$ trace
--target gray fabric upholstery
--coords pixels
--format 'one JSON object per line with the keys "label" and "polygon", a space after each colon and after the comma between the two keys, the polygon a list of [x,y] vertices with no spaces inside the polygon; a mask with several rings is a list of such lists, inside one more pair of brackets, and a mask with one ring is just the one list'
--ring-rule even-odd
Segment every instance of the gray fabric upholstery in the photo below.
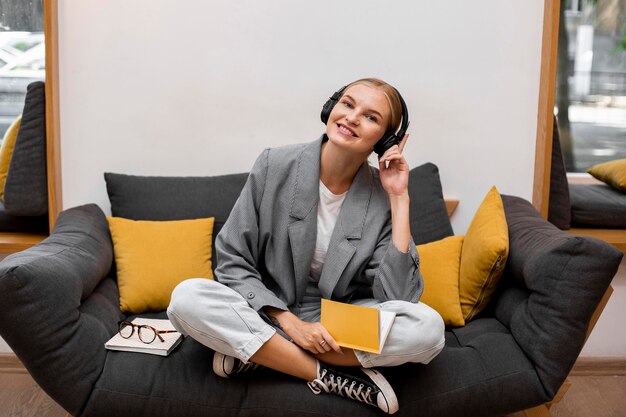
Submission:
{"label": "gray fabric upholstery", "polygon": [[[195,416],[200,415],[223,416],[381,416],[375,409],[333,396],[313,396],[304,382],[266,369],[225,381],[212,373],[212,351],[188,338],[167,358],[118,352],[108,352],[102,375],[98,381],[83,416],[102,416],[105,409],[108,416]],[[500,415],[542,402],[547,399],[531,363],[518,346],[508,330],[495,319],[481,319],[446,334],[446,349],[427,366],[410,364],[395,368],[379,368],[387,377],[397,393],[400,404],[400,416],[479,416]]]}
{"label": "gray fabric upholstery", "polygon": [[6,214],[14,216],[41,216],[48,213],[47,176],[46,165],[46,131],[45,108],[45,90],[43,82],[34,82],[28,86],[22,118],[8,172],[4,192],[4,203]]}
{"label": "gray fabric upholstery", "polygon": [[596,307],[616,272],[623,254],[612,246],[594,238],[585,238],[561,231],[549,223],[544,221],[529,202],[517,197],[502,196],[509,230],[510,251],[503,281],[514,288],[497,297],[496,317],[510,329],[513,336],[522,349],[534,364],[538,375],[548,396],[555,394],[569,372],[582,348],[589,322]]}
{"label": "gray fabric upholstery", "polygon": [[626,192],[623,192],[603,183],[604,184],[570,184],[571,207],[572,217],[572,225],[578,227],[621,228],[626,228]]}
{"label": "gray fabric upholstery", "polygon": [[112,249],[107,221],[101,210],[94,204],[68,210],[60,214],[52,235],[41,243],[27,250],[10,255],[0,263],[0,333],[42,388],[56,401],[74,415],[78,416],[102,370],[106,354],[102,344],[115,332],[120,315],[117,288],[113,280],[105,278],[112,266]]}
{"label": "gray fabric upholstery", "polygon": [[104,173],[105,179],[113,216],[136,220],[174,220],[215,217],[213,234],[212,259],[216,260],[215,247],[215,238],[223,226],[248,177],[247,173],[208,177],[173,177],[151,176],[137,176],[113,173]]}
{"label": "gray fabric upholstery", "polygon": [[559,130],[556,116],[554,116],[553,123],[553,137],[551,167],[548,221],[563,230],[569,229],[571,222],[571,207],[567,176],[564,158],[561,150]]}
{"label": "gray fabric upholstery", "polygon": [[415,168],[411,169],[409,176],[409,186],[410,208],[411,216],[410,220],[411,234],[416,245],[439,240],[454,234],[452,229],[443,197],[438,168],[434,163],[426,163]]}
{"label": "gray fabric upholstery", "polygon": [[4,208],[4,204],[0,201],[0,232],[35,232],[45,234],[47,234],[49,230],[48,215],[38,216],[14,216],[7,214]]}

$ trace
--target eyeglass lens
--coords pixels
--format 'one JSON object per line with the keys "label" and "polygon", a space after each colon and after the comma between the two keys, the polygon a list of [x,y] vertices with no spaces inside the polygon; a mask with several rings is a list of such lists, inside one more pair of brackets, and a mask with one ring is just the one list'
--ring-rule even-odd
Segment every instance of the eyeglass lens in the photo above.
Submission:
{"label": "eyeglass lens", "polygon": [[121,336],[125,338],[129,338],[132,336],[133,332],[133,326],[131,323],[127,322],[121,322],[119,326],[119,332]]}
{"label": "eyeglass lens", "polygon": [[156,336],[156,332],[155,331],[152,327],[145,326],[141,326],[138,328],[139,338],[145,343],[151,343],[155,340]]}

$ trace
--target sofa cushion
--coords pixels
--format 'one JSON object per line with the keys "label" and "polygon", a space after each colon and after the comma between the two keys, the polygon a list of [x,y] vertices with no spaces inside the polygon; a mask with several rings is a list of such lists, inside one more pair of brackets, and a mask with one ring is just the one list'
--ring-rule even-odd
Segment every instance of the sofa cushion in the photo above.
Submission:
{"label": "sofa cushion", "polygon": [[216,259],[215,250],[215,238],[223,226],[246,181],[248,174],[244,173],[210,177],[183,177],[139,176],[111,173],[104,173],[105,179],[113,216],[136,220],[176,220],[215,217],[212,241],[212,259]]}
{"label": "sofa cushion", "polygon": [[409,174],[410,219],[411,234],[416,245],[436,241],[453,235],[453,232],[443,197],[442,188],[438,169],[436,165],[432,163],[426,163],[412,169]]}
{"label": "sofa cushion", "polygon": [[14,216],[6,213],[3,202],[0,202],[0,231],[5,232],[31,232],[45,234],[49,233],[48,219],[48,215],[38,216]]}
{"label": "sofa cushion", "polygon": [[471,320],[485,308],[497,286],[508,257],[509,248],[508,229],[501,197],[494,185],[487,194],[474,216],[466,233],[461,255],[459,288],[462,313],[466,322]]}
{"label": "sofa cushion", "polygon": [[465,322],[462,312],[459,296],[459,273],[462,247],[465,236],[451,236],[440,240],[417,246],[420,262],[420,269],[424,282],[424,290],[420,301],[436,310],[442,317],[446,326],[463,326]]}
{"label": "sofa cushion", "polygon": [[[103,372],[95,387],[83,416],[102,415],[102,410],[107,410],[108,415],[138,415],[147,416],[170,415],[195,417],[201,415],[272,417],[279,416],[380,416],[380,410],[333,395],[314,395],[303,381],[266,369],[257,370],[240,378],[222,379],[212,372],[213,352],[187,336],[180,345],[167,357],[112,351],[107,352]],[[377,369],[388,378],[398,397],[401,413],[407,415],[457,416],[501,415],[541,403],[546,397],[532,365],[506,328],[495,319],[480,319],[471,323],[465,328],[446,333],[446,346],[441,354],[426,366],[419,364],[406,364],[398,367]],[[161,314],[141,316],[157,318],[166,318]]]}
{"label": "sofa cushion", "polygon": [[606,184],[570,184],[570,188],[572,221],[572,225],[580,227],[621,228],[626,228],[626,193],[618,190]]}
{"label": "sofa cushion", "polygon": [[147,311],[161,311],[166,309],[170,302],[172,292],[178,284],[189,277],[214,279],[211,265],[213,218],[169,221],[138,221],[115,217],[108,218],[114,249],[120,298],[119,304],[122,312],[141,313]]}
{"label": "sofa cushion", "polygon": [[34,82],[28,85],[24,108],[15,146],[11,160],[4,190],[4,202],[6,213],[17,216],[41,216],[48,212],[47,178],[46,161],[46,129],[45,106],[45,90],[43,82]]}
{"label": "sofa cushion", "polygon": [[582,237],[560,230],[543,219],[530,203],[518,197],[502,196],[508,225],[510,249],[509,258],[502,281],[505,289],[495,301],[495,317],[511,329],[511,333],[525,353],[535,365],[539,377],[548,395],[555,395],[568,374],[582,348],[591,316],[616,272],[623,254],[612,246],[598,239]]}

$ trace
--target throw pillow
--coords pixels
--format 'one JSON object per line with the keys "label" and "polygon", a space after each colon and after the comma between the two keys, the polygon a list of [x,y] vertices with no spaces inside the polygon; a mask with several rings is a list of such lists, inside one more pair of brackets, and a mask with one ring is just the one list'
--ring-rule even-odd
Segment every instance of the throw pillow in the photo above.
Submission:
{"label": "throw pillow", "polygon": [[424,282],[424,291],[420,300],[437,311],[442,317],[446,326],[460,327],[465,324],[459,297],[459,276],[461,255],[464,239],[464,235],[447,237],[441,240],[417,246],[417,250],[420,258],[420,267]]}
{"label": "throw pillow", "polygon": [[626,159],[620,159],[606,162],[595,165],[588,169],[587,172],[597,179],[604,182],[621,191],[626,191]]}
{"label": "throw pillow", "polygon": [[492,187],[478,209],[466,233],[461,255],[460,272],[460,298],[463,315],[466,322],[474,318],[487,304],[496,287],[501,276],[508,256],[509,247],[508,230],[505,214],[501,197],[496,188]]}
{"label": "throw pillow", "polygon": [[7,175],[9,169],[11,157],[15,146],[15,144],[21,121],[21,115],[14,120],[5,133],[0,149],[0,199],[3,199],[4,195],[4,191]]}
{"label": "throw pillow", "polygon": [[439,240],[453,235],[453,232],[443,197],[442,188],[438,168],[434,163],[426,163],[410,170],[409,179],[408,191],[410,199],[410,227],[412,236],[415,244],[417,245]]}
{"label": "throw pillow", "polygon": [[213,278],[211,255],[214,218],[167,221],[138,221],[115,217],[108,217],[117,268],[117,277],[120,296],[120,309],[124,312],[136,314],[148,311],[162,311],[168,307],[173,289],[182,281],[189,278]]}

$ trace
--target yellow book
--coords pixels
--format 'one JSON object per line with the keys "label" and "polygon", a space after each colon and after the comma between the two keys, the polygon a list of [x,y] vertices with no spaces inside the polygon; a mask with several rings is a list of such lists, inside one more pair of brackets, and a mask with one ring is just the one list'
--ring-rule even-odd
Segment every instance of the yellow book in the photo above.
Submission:
{"label": "yellow book", "polygon": [[321,299],[321,323],[340,346],[378,354],[381,352],[395,318],[395,312],[379,310],[375,308],[356,305]]}

